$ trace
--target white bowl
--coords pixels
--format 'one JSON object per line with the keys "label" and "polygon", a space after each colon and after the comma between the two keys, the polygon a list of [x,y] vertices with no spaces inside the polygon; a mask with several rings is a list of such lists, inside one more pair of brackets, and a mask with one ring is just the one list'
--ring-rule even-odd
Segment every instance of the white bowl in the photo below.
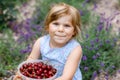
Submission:
{"label": "white bowl", "polygon": [[[49,78],[43,79],[37,79],[28,77],[24,75],[20,72],[20,69],[23,64],[28,63],[41,62],[45,63],[49,65],[52,65],[53,69],[54,68],[54,64],[53,66],[49,61],[39,60],[27,60],[29,61],[24,61],[18,65],[18,73],[22,78],[24,80],[54,80],[56,78],[57,74],[57,73],[56,71],[55,75]],[[56,70],[57,70],[57,69],[56,68]]]}

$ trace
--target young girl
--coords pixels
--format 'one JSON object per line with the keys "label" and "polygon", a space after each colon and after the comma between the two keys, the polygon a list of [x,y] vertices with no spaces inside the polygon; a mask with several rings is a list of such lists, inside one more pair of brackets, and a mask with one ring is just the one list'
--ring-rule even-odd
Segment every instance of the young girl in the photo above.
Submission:
{"label": "young girl", "polygon": [[[47,16],[46,17],[45,24],[45,28],[48,33],[48,34],[39,38],[35,43],[33,47],[32,51],[27,60],[36,59],[37,59],[41,56],[42,56],[42,60],[47,60],[53,63],[54,64],[59,65],[56,67],[58,71],[57,78],[54,80],[82,80],[82,77],[81,72],[79,68],[80,63],[82,55],[82,50],[80,45],[74,38],[75,36],[79,34],[81,25],[80,24],[80,15],[79,11],[75,8],[67,4],[63,3],[59,3],[59,4],[54,5],[50,10]],[[15,77],[14,80],[16,80],[17,77]]]}

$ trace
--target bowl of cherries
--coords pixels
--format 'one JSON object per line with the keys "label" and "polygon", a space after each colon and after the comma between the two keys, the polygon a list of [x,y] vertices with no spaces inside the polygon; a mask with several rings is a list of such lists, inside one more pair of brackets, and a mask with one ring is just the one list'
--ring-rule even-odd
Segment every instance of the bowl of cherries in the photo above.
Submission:
{"label": "bowl of cherries", "polygon": [[24,61],[20,64],[18,66],[18,73],[22,78],[24,80],[54,80],[56,78],[57,74],[57,69],[53,66],[55,65],[52,65],[49,61],[39,60],[27,60],[29,61]]}

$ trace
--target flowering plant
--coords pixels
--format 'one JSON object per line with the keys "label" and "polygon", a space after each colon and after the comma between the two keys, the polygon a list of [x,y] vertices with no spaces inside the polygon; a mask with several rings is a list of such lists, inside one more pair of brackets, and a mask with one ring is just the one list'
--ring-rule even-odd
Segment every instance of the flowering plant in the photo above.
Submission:
{"label": "flowering plant", "polygon": [[120,55],[120,54],[117,54],[120,52],[117,46],[117,45],[116,41],[117,42],[119,38],[119,35],[116,35],[116,34],[112,32],[112,26],[110,22],[106,20],[105,19],[102,15],[101,17],[96,19],[92,20],[91,21],[92,24],[87,26],[89,26],[89,28],[85,29],[85,28],[83,29],[82,34],[83,41],[81,42],[80,43],[82,47],[83,51],[83,55],[81,63],[81,67],[80,67],[82,71],[83,75],[83,80],[89,80],[90,78],[94,79],[97,75],[98,74],[102,72],[100,71],[104,71],[108,74],[107,75],[113,72],[118,69],[120,65],[117,63],[120,63],[119,59]]}

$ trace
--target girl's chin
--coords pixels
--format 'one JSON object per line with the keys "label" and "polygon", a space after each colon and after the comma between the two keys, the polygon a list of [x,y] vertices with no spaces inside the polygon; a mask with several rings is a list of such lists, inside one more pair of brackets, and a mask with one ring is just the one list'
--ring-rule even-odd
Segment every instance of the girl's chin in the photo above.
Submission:
{"label": "girl's chin", "polygon": [[63,44],[66,43],[65,40],[60,40],[62,39],[58,40],[55,40],[55,42],[59,44]]}
{"label": "girl's chin", "polygon": [[65,41],[65,38],[59,37],[58,37],[53,38],[57,41]]}

